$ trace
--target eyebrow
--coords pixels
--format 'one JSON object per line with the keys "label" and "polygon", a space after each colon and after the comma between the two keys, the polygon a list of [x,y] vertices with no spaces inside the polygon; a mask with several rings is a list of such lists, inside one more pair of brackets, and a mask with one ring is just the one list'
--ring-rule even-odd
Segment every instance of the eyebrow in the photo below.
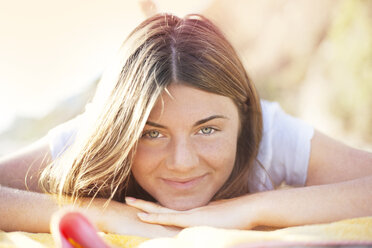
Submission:
{"label": "eyebrow", "polygon": [[[218,118],[225,119],[229,119],[228,117],[221,115],[212,115],[212,116],[202,119],[194,123],[194,127],[205,123],[210,121],[214,119],[220,119]],[[146,124],[151,126],[160,128],[167,129],[167,127],[163,125],[154,122],[148,121],[147,120]]]}

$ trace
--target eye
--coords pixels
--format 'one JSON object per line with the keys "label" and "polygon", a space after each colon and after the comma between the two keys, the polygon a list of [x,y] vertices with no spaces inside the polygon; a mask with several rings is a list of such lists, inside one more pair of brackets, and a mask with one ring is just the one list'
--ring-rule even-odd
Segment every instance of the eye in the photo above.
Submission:
{"label": "eye", "polygon": [[146,131],[142,136],[142,137],[152,139],[154,139],[162,137],[161,133],[159,131],[155,130],[148,130],[150,131]]}
{"label": "eye", "polygon": [[211,127],[204,127],[200,129],[199,133],[207,135],[208,135],[213,133],[217,130]]}

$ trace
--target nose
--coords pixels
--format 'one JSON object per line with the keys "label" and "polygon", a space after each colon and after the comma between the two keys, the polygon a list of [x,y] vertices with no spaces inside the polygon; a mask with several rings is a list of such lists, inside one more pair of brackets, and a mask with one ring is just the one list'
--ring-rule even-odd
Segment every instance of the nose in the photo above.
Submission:
{"label": "nose", "polygon": [[190,139],[186,138],[176,138],[172,140],[170,150],[169,148],[170,153],[167,159],[167,165],[168,169],[180,172],[185,172],[190,170],[196,167],[199,163],[199,158],[197,153]]}

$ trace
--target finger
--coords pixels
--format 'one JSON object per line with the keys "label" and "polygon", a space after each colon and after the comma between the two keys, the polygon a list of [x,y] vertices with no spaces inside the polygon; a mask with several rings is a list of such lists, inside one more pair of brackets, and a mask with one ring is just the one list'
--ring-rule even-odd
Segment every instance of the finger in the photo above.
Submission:
{"label": "finger", "polygon": [[187,227],[199,225],[199,223],[192,218],[189,214],[185,213],[169,213],[165,214],[161,213],[137,213],[138,217],[143,221],[147,223],[164,225],[171,226],[175,226],[185,228]]}
{"label": "finger", "polygon": [[158,204],[131,197],[127,197],[125,198],[127,206],[128,205],[134,207],[149,213],[177,213],[178,211],[163,207]]}

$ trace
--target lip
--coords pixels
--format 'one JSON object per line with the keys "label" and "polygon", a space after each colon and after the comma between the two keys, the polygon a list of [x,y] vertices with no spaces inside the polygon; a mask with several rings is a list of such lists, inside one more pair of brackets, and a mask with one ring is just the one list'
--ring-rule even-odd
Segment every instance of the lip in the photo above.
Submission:
{"label": "lip", "polygon": [[203,175],[195,177],[189,178],[162,178],[162,181],[166,184],[176,189],[184,190],[189,189],[190,189],[196,186],[203,180],[206,175],[207,174],[203,174]]}

